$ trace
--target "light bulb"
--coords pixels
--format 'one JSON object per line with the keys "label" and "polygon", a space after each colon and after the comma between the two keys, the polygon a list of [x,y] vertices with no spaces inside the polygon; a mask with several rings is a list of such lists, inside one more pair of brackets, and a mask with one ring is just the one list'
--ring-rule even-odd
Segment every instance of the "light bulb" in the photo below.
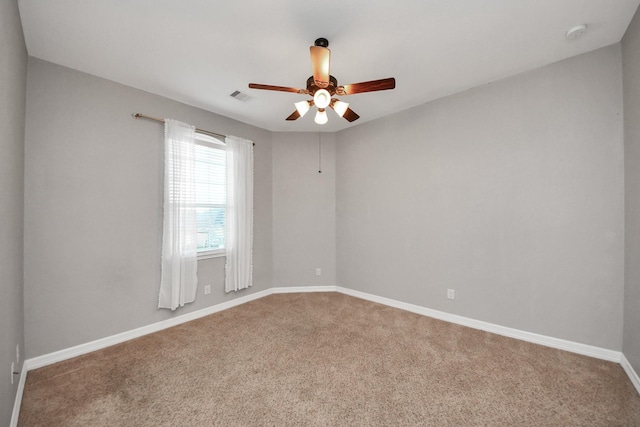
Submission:
{"label": "light bulb", "polygon": [[317,112],[314,120],[315,122],[316,123],[320,125],[324,124],[328,122],[328,118],[326,112],[323,108],[319,108]]}
{"label": "light bulb", "polygon": [[308,112],[310,108],[309,101],[300,101],[295,103],[294,104],[296,109],[300,115],[300,117],[302,117]]}
{"label": "light bulb", "polygon": [[331,97],[330,93],[326,90],[324,89],[320,89],[315,92],[314,97],[314,102],[316,106],[320,109],[324,109],[324,108],[328,107],[331,101]]}
{"label": "light bulb", "polygon": [[343,117],[347,110],[349,106],[349,103],[344,102],[337,100],[335,100],[332,106],[335,112],[341,117]]}

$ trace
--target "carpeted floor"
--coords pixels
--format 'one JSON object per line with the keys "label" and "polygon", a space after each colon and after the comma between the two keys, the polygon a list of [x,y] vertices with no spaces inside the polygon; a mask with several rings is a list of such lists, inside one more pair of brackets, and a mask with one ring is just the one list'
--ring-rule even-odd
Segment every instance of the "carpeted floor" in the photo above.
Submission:
{"label": "carpeted floor", "polygon": [[640,398],[620,365],[455,325],[336,293],[276,294],[198,320],[28,373],[18,425],[22,426],[405,426],[640,426]]}

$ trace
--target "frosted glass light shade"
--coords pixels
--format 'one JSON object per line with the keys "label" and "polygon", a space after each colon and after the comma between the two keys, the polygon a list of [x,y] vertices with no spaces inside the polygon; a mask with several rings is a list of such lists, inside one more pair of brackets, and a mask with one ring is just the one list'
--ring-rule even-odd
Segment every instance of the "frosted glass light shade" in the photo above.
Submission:
{"label": "frosted glass light shade", "polygon": [[320,89],[315,92],[314,97],[314,102],[317,107],[323,109],[329,106],[329,105],[331,101],[331,97],[330,93],[326,90],[324,89]]}
{"label": "frosted glass light shade", "polygon": [[325,124],[328,122],[328,118],[325,110],[323,109],[318,109],[314,120],[315,122],[316,123],[320,125]]}
{"label": "frosted glass light shade", "polygon": [[337,100],[333,103],[333,108],[336,113],[341,117],[343,117],[346,112],[349,106],[349,103],[344,102]]}
{"label": "frosted glass light shade", "polygon": [[300,117],[302,117],[308,112],[310,108],[309,101],[300,101],[295,103],[294,104],[296,109],[300,115]]}

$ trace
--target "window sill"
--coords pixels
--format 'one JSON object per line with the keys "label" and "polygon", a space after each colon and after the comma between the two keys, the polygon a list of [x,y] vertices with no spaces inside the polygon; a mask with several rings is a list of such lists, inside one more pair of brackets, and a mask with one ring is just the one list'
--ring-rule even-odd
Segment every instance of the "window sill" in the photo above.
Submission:
{"label": "window sill", "polygon": [[201,260],[213,258],[224,257],[226,256],[226,252],[224,250],[220,251],[210,251],[198,253],[197,258],[197,260]]}

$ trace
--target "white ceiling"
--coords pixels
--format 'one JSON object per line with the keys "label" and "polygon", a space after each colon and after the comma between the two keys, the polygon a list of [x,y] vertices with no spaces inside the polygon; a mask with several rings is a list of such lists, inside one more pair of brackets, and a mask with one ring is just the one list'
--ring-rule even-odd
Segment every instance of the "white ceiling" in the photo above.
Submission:
{"label": "white ceiling", "polygon": [[[638,5],[640,0],[343,0],[269,0],[18,0],[28,52],[33,56],[173,99],[273,131],[336,131],[415,106],[438,98],[620,41]],[[329,124],[315,125],[312,112],[294,122],[284,120],[294,109],[293,103],[308,97],[299,94],[254,90],[247,87],[249,82],[303,88],[311,72],[309,48],[319,36],[328,38],[331,51],[331,74],[342,84],[396,77],[396,90],[341,97],[362,117],[351,124],[329,111]],[[564,35],[572,26],[585,23],[589,30],[580,38],[569,40]],[[247,102],[241,102],[229,96],[235,89],[253,97]],[[140,111],[146,114],[162,115],[157,111]]]}

